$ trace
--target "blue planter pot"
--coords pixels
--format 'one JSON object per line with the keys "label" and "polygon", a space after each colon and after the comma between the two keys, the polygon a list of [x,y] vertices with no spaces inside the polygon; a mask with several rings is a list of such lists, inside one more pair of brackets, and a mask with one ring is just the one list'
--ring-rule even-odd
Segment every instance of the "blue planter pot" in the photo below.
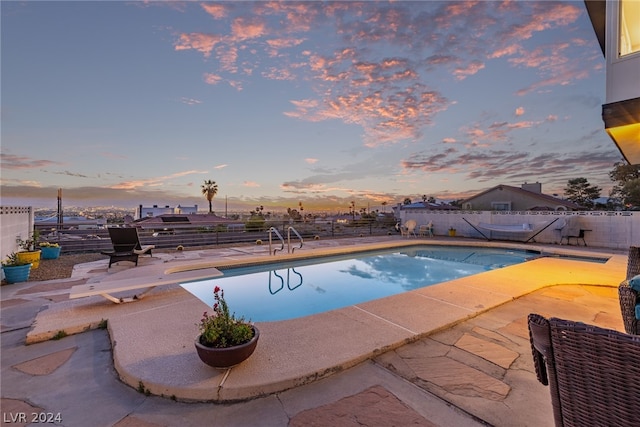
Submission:
{"label": "blue planter pot", "polygon": [[48,247],[42,247],[40,248],[41,252],[41,258],[44,259],[57,259],[59,256],[61,251],[61,247],[60,246],[56,247],[50,247],[52,246]]}
{"label": "blue planter pot", "polygon": [[29,277],[32,264],[24,264],[26,265],[14,266],[1,266],[8,284],[23,282],[27,281]]}

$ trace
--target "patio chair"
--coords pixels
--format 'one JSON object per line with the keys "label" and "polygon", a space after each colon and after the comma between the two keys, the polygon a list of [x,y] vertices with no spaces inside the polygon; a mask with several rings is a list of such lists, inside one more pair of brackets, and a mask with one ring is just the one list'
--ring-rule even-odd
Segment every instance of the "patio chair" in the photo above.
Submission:
{"label": "patio chair", "polygon": [[434,226],[432,221],[430,221],[425,225],[421,225],[419,228],[419,233],[421,237],[429,236],[430,237],[434,237],[433,230]]}
{"label": "patio chair", "polygon": [[554,318],[547,319],[537,314],[530,314],[528,320],[530,339],[537,379],[544,385],[549,385],[555,425],[559,427],[608,426],[625,426],[638,425],[639,418],[638,405],[640,396],[640,337],[587,324]]}
{"label": "patio chair", "polygon": [[417,222],[414,220],[408,220],[400,227],[401,235],[409,237],[411,235],[412,235],[417,238],[415,231],[416,225],[417,227]]}
{"label": "patio chair", "polygon": [[136,228],[123,228],[108,228],[109,233],[114,250],[100,252],[104,255],[110,256],[109,269],[114,262],[125,261],[132,261],[137,267],[139,255],[147,254],[152,256],[152,250],[156,247],[153,245],[142,246],[139,239],[138,233]]}
{"label": "patio chair", "polygon": [[638,314],[640,314],[640,309],[636,308],[640,303],[640,286],[635,284],[636,280],[640,283],[639,279],[634,280],[632,288],[632,280],[635,276],[640,275],[640,247],[631,246],[629,250],[626,278],[618,287],[618,291],[620,307],[625,330],[628,334],[640,335],[640,320]]}

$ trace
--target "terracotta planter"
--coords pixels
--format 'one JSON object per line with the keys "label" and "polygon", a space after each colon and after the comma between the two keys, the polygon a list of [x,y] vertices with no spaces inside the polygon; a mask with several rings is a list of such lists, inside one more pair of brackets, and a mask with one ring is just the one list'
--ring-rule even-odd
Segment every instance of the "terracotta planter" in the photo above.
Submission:
{"label": "terracotta planter", "polygon": [[237,346],[224,348],[214,348],[205,346],[200,343],[200,336],[198,336],[195,342],[195,346],[199,357],[206,364],[215,368],[228,368],[239,364],[251,356],[255,349],[259,338],[259,331],[255,326],[251,326],[254,331],[254,335],[252,339],[246,343]]}
{"label": "terracotta planter", "polygon": [[28,280],[32,266],[31,264],[24,264],[26,265],[12,266],[2,266],[6,281],[10,284],[15,283],[24,282]]}
{"label": "terracotta planter", "polygon": [[32,268],[35,269],[39,267],[40,257],[41,253],[40,249],[35,251],[23,251],[16,254],[18,258],[21,262],[30,263],[32,264]]}
{"label": "terracotta planter", "polygon": [[41,247],[41,258],[44,259],[57,259],[59,256],[61,251],[61,247],[59,245],[58,247],[52,246],[44,246],[46,247]]}

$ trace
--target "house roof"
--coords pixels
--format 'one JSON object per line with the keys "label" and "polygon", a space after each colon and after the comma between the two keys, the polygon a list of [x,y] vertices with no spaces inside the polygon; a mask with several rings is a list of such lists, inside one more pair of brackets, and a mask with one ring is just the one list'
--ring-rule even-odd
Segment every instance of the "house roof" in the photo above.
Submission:
{"label": "house roof", "polygon": [[606,20],[606,0],[585,0],[584,3],[586,8],[595,33],[601,48],[603,55],[605,54],[605,42]]}
{"label": "house roof", "polygon": [[210,226],[214,226],[220,224],[242,223],[242,221],[232,220],[224,217],[220,217],[214,214],[164,214],[161,215],[139,219],[134,221],[134,223],[137,227],[144,228],[164,228],[168,226],[173,228],[177,227]]}
{"label": "house roof", "polygon": [[445,204],[441,204],[425,202],[415,202],[415,203],[400,205],[400,210],[411,209],[419,209],[440,210],[459,210],[459,208],[451,205]]}
{"label": "house roof", "polygon": [[[581,210],[583,207],[571,201],[561,199],[541,193],[525,190],[521,188],[507,185],[498,185],[466,199],[462,201],[462,204],[470,202],[474,199],[497,190],[503,189],[507,189],[513,192],[520,193],[528,197],[535,198],[543,202],[556,205],[561,205],[574,210]],[[543,206],[535,206],[535,210],[541,210]]]}

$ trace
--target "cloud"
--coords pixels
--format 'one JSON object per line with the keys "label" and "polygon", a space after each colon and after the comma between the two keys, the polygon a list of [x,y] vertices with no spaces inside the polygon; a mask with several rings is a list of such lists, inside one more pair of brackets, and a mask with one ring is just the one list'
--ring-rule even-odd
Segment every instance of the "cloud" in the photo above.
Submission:
{"label": "cloud", "polygon": [[226,4],[220,3],[214,3],[216,4],[208,3],[204,3],[200,5],[207,13],[215,19],[222,19],[228,15],[228,8]]}
{"label": "cloud", "polygon": [[515,114],[517,116],[521,116],[525,113],[525,109],[522,107],[518,107],[517,109],[516,107]]}
{"label": "cloud", "polygon": [[257,183],[252,181],[244,181],[242,185],[246,187],[256,188],[261,186]]}
{"label": "cloud", "polygon": [[[246,7],[226,5],[203,5],[204,10],[218,22],[217,33],[187,32],[181,33],[175,43],[176,50],[192,49],[217,59],[217,68],[205,74],[205,82],[214,86],[224,81],[238,90],[243,90],[245,82],[240,76],[260,75],[264,79],[283,81],[309,81],[315,95],[290,100],[295,108],[282,114],[293,119],[315,122],[334,120],[361,126],[364,145],[371,147],[421,139],[425,128],[432,125],[437,114],[446,110],[452,103],[445,94],[429,87],[432,72],[446,70],[455,81],[462,81],[486,68],[486,59],[506,61],[515,68],[536,68],[540,78],[517,91],[518,96],[556,85],[565,85],[586,76],[588,71],[575,69],[565,52],[569,44],[554,44],[528,51],[525,43],[537,33],[573,24],[583,11],[573,4],[554,3],[469,1],[465,2],[382,3],[354,2],[319,3],[315,2],[255,2]],[[327,34],[325,43],[318,45],[312,43],[318,33]],[[264,61],[264,56],[277,58],[277,62]],[[580,39],[576,38],[575,46],[579,46]]]}
{"label": "cloud", "polygon": [[188,105],[197,105],[202,103],[202,101],[195,99],[186,97],[182,97],[180,100],[180,102],[181,102]]}
{"label": "cloud", "polygon": [[178,51],[194,49],[202,53],[205,57],[209,57],[211,54],[215,45],[219,43],[222,39],[220,36],[200,33],[194,33],[186,34],[186,33],[180,35],[178,39],[174,44],[175,51]]}
{"label": "cloud", "polygon": [[27,156],[23,156],[6,153],[0,153],[1,162],[1,168],[14,170],[25,169],[34,169],[59,165],[63,165],[63,163],[44,159],[35,159]]}
{"label": "cloud", "polygon": [[222,164],[214,166],[214,169],[222,169],[227,167],[229,165],[225,164]]}
{"label": "cloud", "polygon": [[231,36],[236,40],[242,40],[258,38],[268,33],[267,30],[266,24],[261,17],[252,17],[248,18],[242,17],[234,19],[231,25]]}
{"label": "cloud", "polygon": [[189,170],[191,171],[185,171],[163,176],[143,179],[125,181],[118,183],[104,186],[108,188],[122,190],[132,190],[147,187],[161,186],[175,178],[195,174],[206,174],[208,171]]}
{"label": "cloud", "polygon": [[576,21],[582,12],[580,8],[572,4],[563,4],[547,2],[533,4],[533,11],[525,17],[529,19],[523,23],[512,25],[510,29],[506,32],[505,37],[507,39],[525,40],[531,38],[534,33],[543,31],[552,28],[567,25]]}
{"label": "cloud", "polygon": [[319,160],[320,159],[312,158],[307,158],[306,157],[305,162],[309,164],[314,164],[318,162]]}
{"label": "cloud", "polygon": [[463,80],[467,77],[475,74],[481,70],[485,68],[485,64],[479,61],[472,61],[471,63],[467,64],[465,68],[459,67],[454,70],[453,73],[458,80]]}

